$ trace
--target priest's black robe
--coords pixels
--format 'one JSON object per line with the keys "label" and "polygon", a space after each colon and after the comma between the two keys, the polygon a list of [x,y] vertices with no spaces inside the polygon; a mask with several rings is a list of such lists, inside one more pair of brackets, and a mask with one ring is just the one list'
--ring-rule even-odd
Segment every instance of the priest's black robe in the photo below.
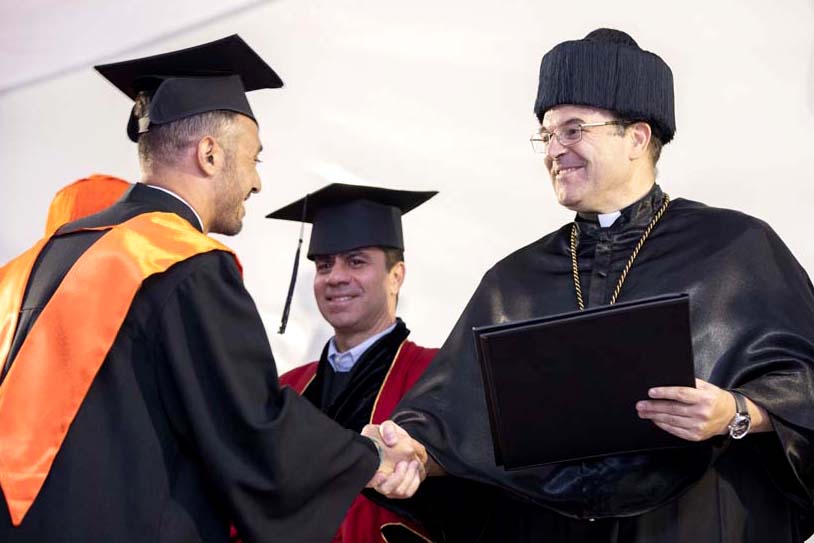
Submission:
{"label": "priest's black robe", "polygon": [[[231,254],[215,251],[189,258],[161,274],[148,278],[137,294],[114,343],[77,414],[40,493],[21,525],[13,528],[4,502],[0,509],[0,542],[75,542],[79,541],[156,542],[228,541],[230,520],[246,541],[315,543],[330,540],[352,501],[376,470],[379,458],[371,441],[334,423],[290,389],[278,389],[276,368],[261,320]],[[72,263],[102,234],[86,231],[63,235],[50,242],[36,263],[23,303],[23,309],[8,361],[12,363],[23,338]],[[186,205],[166,193],[138,184],[122,200],[101,213],[61,228],[66,233],[77,228],[116,224],[146,211],[176,212],[198,228],[197,219]]]}
{"label": "priest's black robe", "polygon": [[[776,432],[750,435],[739,442],[720,437],[699,445],[674,450],[613,456],[509,472],[496,466],[480,372],[471,327],[573,311],[577,308],[569,249],[571,223],[508,256],[487,272],[434,362],[397,408],[394,419],[421,442],[449,474],[494,485],[503,495],[491,524],[494,541],[705,543],[714,541],[763,542],[800,541],[809,533],[814,485],[814,290],[807,274],[767,224],[741,213],[681,199],[673,201],[641,251],[621,291],[619,302],[675,292],[689,292],[695,375],[718,386],[739,391],[767,410]],[[656,185],[648,195],[625,210],[611,227],[602,229],[592,217],[578,217],[579,241],[577,253],[584,299],[589,307],[608,303],[625,262],[664,197]]]}

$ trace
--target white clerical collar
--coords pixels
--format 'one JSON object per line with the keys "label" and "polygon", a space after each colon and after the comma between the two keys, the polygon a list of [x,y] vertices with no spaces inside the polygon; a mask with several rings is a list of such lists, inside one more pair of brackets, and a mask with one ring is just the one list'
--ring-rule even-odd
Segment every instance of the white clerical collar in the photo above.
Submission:
{"label": "white clerical collar", "polygon": [[370,347],[379,339],[393,331],[397,323],[395,323],[381,332],[372,336],[356,346],[342,353],[338,352],[334,336],[329,342],[327,360],[336,373],[349,372],[365,352]]}
{"label": "white clerical collar", "polygon": [[602,214],[597,214],[597,218],[599,223],[602,228],[606,228],[611,226],[615,222],[617,218],[621,216],[621,211],[610,212],[612,213]]}
{"label": "white clerical collar", "polygon": [[158,186],[154,185],[149,185],[145,184],[147,187],[158,190],[162,191],[174,197],[179,200],[187,206],[192,212],[195,216],[198,221],[201,231],[205,231],[203,225],[202,221],[200,217],[196,211],[187,201],[177,194],[163,187]]}

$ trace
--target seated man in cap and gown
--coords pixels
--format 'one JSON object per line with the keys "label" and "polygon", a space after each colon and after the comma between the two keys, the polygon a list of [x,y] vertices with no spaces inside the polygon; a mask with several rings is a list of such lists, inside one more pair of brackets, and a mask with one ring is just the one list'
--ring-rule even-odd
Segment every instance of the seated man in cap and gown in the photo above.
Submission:
{"label": "seated man in cap and gown", "polygon": [[[661,149],[675,134],[672,72],[662,58],[640,48],[630,36],[617,30],[600,29],[579,40],[559,44],[543,57],[535,111],[542,129],[532,137],[547,167],[558,202],[576,213],[574,221],[507,256],[487,272],[433,363],[396,408],[393,420],[428,449],[428,474],[447,474],[491,484],[501,494],[491,526],[491,541],[604,542],[635,543],[800,542],[811,535],[814,492],[814,292],[808,275],[769,225],[745,214],[679,198],[671,200],[655,182],[655,165]],[[472,332],[473,327],[548,316],[669,293],[689,293],[690,331],[696,387],[654,387],[629,410],[684,441],[684,447],[594,457],[514,470],[496,465],[483,385]],[[580,425],[568,412],[540,412],[539,417],[558,417],[565,425]],[[587,360],[574,360],[574,367],[588,367]],[[557,435],[539,436],[556,444]],[[394,504],[409,508],[410,500]]]}
{"label": "seated man in cap and gown", "polygon": [[[379,424],[389,418],[396,404],[426,368],[437,350],[421,347],[407,339],[411,331],[396,314],[398,297],[406,272],[401,217],[436,194],[344,184],[331,184],[270,214],[269,218],[313,223],[307,257],[315,263],[314,293],[319,311],[334,330],[334,335],[326,344],[319,359],[281,375],[280,383],[296,390],[322,411],[345,427],[358,432],[367,424]],[[374,542],[429,541],[426,530],[414,521],[395,514],[360,495],[353,504],[334,539],[338,543]],[[293,286],[293,279],[283,316],[287,320]]]}
{"label": "seated man in cap and gown", "polygon": [[245,199],[261,189],[256,164],[262,146],[245,91],[283,85],[271,68],[236,35],[206,45],[96,68],[135,102],[127,132],[138,147],[144,179],[104,211],[64,224],[0,270],[0,530],[0,540],[7,543],[73,541],[228,541],[231,520],[248,541],[316,542],[329,540],[360,489],[383,479],[396,468],[418,474],[416,448],[393,449],[339,426],[295,393],[278,387],[276,368],[263,325],[242,280],[240,264],[232,251],[206,233],[236,234],[241,230]]}

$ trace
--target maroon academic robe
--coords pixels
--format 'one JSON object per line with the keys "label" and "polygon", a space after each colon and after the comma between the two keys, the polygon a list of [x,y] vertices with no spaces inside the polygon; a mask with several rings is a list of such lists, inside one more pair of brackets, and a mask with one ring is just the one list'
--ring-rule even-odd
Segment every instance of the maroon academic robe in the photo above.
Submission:
{"label": "maroon academic robe", "polygon": [[[343,425],[350,420],[355,420],[357,424],[349,423],[347,428],[363,423],[379,424],[389,419],[392,412],[403,396],[422,374],[438,350],[425,348],[405,339],[407,331],[400,319],[396,328],[368,349],[356,364],[353,370],[360,369],[359,375],[351,375],[351,380],[346,387],[348,393],[344,403],[366,406],[363,413],[355,412],[348,418],[342,416],[342,409],[332,412],[331,407],[343,402],[341,396],[329,406],[323,406],[322,394],[310,394],[330,367],[327,363],[327,345],[320,359],[292,370],[280,376],[280,385],[291,387],[299,393],[310,397],[315,404]],[[375,504],[361,494],[355,500],[333,540],[336,543],[392,543],[405,540],[420,541],[431,541],[421,525]],[[366,375],[373,375],[380,386],[358,385]],[[384,377],[375,378],[377,373]],[[358,415],[364,416],[363,422]]]}

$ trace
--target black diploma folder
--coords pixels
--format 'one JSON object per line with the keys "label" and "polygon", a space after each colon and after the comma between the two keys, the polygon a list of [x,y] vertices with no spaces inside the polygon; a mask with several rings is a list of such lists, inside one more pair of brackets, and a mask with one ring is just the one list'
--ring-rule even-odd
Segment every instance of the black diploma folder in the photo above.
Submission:
{"label": "black diploma folder", "polygon": [[536,319],[473,328],[481,367],[497,466],[513,469],[620,453],[690,445],[637,415],[635,403],[648,398],[648,389],[655,386],[695,386],[689,319],[689,298],[687,294],[673,294]]}

